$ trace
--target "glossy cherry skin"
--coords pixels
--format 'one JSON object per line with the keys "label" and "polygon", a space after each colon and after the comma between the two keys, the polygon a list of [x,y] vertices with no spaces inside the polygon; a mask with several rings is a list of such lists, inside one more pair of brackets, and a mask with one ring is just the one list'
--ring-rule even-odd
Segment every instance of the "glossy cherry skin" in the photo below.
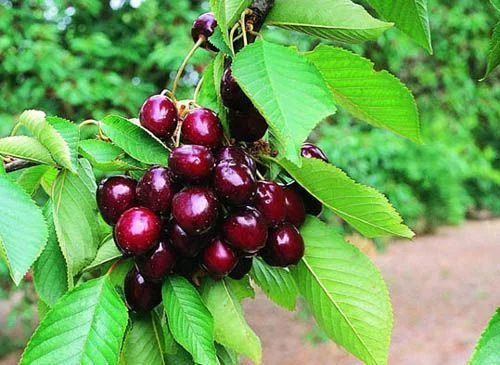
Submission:
{"label": "glossy cherry skin", "polygon": [[285,267],[296,264],[300,261],[304,254],[304,242],[302,237],[296,227],[288,223],[284,223],[270,230],[266,246],[261,254],[268,265],[275,266]]}
{"label": "glossy cherry skin", "polygon": [[115,241],[119,249],[126,255],[134,256],[144,254],[153,248],[157,244],[160,237],[161,229],[161,218],[148,208],[140,207],[128,209],[122,215],[115,226],[114,233]]}
{"label": "glossy cherry skin", "polygon": [[226,241],[235,248],[249,254],[253,254],[255,253],[265,246],[268,233],[266,221],[260,212],[253,208],[249,207],[245,207],[232,212],[224,221],[222,227],[223,236]]}
{"label": "glossy cherry skin", "polygon": [[250,100],[245,94],[232,75],[232,71],[230,67],[229,67],[224,70],[221,82],[221,97],[224,105],[229,108],[241,111],[245,111],[249,110],[253,106]]}
{"label": "glossy cherry skin", "polygon": [[208,179],[211,175],[215,167],[215,160],[209,148],[199,145],[184,145],[174,149],[171,154],[169,160],[169,166],[178,180],[189,182],[201,182]]}
{"label": "glossy cherry skin", "polygon": [[296,191],[302,199],[304,206],[306,214],[317,216],[321,214],[323,207],[322,203],[318,200],[300,185],[296,181],[287,187]]}
{"label": "glossy cherry skin", "polygon": [[155,95],[148,98],[141,107],[139,118],[141,125],[162,140],[167,140],[174,133],[178,120],[178,113],[174,102],[168,97],[161,95]]}
{"label": "glossy cherry skin", "polygon": [[135,267],[126,276],[124,284],[124,290],[126,302],[129,309],[135,312],[148,312],[161,303],[161,284],[149,281],[147,281]]}
{"label": "glossy cherry skin", "polygon": [[197,256],[200,252],[202,248],[208,244],[208,238],[206,235],[196,236],[190,235],[186,233],[178,223],[172,220],[168,226],[167,234],[171,241],[172,245],[179,254],[184,257],[189,257],[191,258]]}
{"label": "glossy cherry skin", "polygon": [[225,242],[219,238],[214,238],[204,250],[201,259],[202,259],[201,263],[203,268],[212,276],[216,278],[221,278],[229,274],[235,267],[238,261],[235,251]]}
{"label": "glossy cherry skin", "polygon": [[327,163],[329,162],[329,161],[326,155],[320,148],[315,145],[311,143],[304,143],[301,148],[301,155],[305,158],[312,158],[319,159]]}
{"label": "glossy cherry skin", "polygon": [[228,276],[233,279],[238,280],[242,279],[245,275],[249,273],[252,267],[253,259],[252,257],[241,257],[238,261],[237,265],[235,267]]}
{"label": "glossy cherry skin", "polygon": [[197,108],[187,113],[182,123],[181,136],[184,143],[204,146],[210,148],[216,148],[220,146],[222,140],[223,132],[221,123],[216,113],[206,108]]}
{"label": "glossy cherry skin", "polygon": [[137,185],[136,191],[138,203],[143,206],[148,208],[159,214],[170,212],[171,203],[174,193],[174,187],[170,177],[170,172],[167,168],[156,166],[147,171],[143,176]]}
{"label": "glossy cherry skin", "polygon": [[209,42],[208,38],[212,36],[217,26],[217,22],[212,12],[208,12],[199,16],[194,22],[192,26],[191,33],[193,40],[196,43],[201,37],[204,41],[201,46],[207,49],[217,52],[219,50]]}
{"label": "glossy cherry skin", "polygon": [[253,142],[260,140],[266,133],[268,126],[266,121],[254,106],[245,111],[240,111],[233,109],[229,109],[228,119],[231,136],[238,141]]}
{"label": "glossy cherry skin", "polygon": [[175,220],[184,231],[191,235],[201,235],[206,233],[214,227],[217,222],[219,208],[217,199],[214,193],[209,188],[192,186],[184,189],[174,196],[172,207],[172,214]]}
{"label": "glossy cherry skin", "polygon": [[226,160],[221,162],[217,165],[214,173],[212,185],[218,197],[228,204],[236,206],[246,205],[251,202],[255,196],[257,184],[254,176],[250,168],[245,165]]}
{"label": "glossy cherry skin", "polygon": [[240,164],[244,164],[248,166],[254,175],[256,171],[256,163],[251,156],[240,147],[236,146],[227,146],[219,149],[215,155],[215,158],[217,163],[228,160],[229,161],[233,161]]}
{"label": "glossy cherry skin", "polygon": [[300,194],[296,190],[289,188],[284,188],[285,200],[286,212],[285,217],[285,221],[290,223],[299,228],[304,222],[306,217],[306,213],[304,203]]}
{"label": "glossy cherry skin", "polygon": [[146,280],[156,282],[161,282],[172,270],[174,266],[176,258],[176,254],[173,247],[165,240],[160,240],[157,246],[150,252],[145,255],[136,258],[136,263],[139,270]]}
{"label": "glossy cherry skin", "polygon": [[136,181],[130,177],[124,176],[112,176],[101,181],[98,187],[96,195],[98,207],[104,220],[110,225],[114,225],[125,211],[135,206],[136,204]]}
{"label": "glossy cherry skin", "polygon": [[286,209],[285,194],[283,188],[276,183],[271,181],[259,181],[257,184],[257,193],[254,201],[254,205],[262,214],[270,227],[284,221],[286,213]]}

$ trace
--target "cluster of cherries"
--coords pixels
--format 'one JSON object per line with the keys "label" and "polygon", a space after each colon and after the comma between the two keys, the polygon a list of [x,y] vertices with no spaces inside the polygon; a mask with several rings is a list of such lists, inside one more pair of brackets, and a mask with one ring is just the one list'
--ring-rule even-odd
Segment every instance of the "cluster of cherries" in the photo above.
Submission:
{"label": "cluster of cherries", "polygon": [[[134,257],[135,265],[127,275],[124,288],[126,300],[130,309],[138,312],[149,311],[161,302],[161,283],[169,273],[177,273],[195,281],[197,277],[205,275],[218,279],[228,276],[234,279],[241,279],[251,270],[253,256],[260,255],[268,265],[283,267],[298,264],[304,253],[304,243],[298,229],[304,222],[306,214],[319,214],[322,208],[320,203],[294,182],[286,185],[263,179],[258,180],[257,164],[241,142],[252,142],[261,138],[268,126],[230,74],[227,67],[221,86],[224,105],[236,114],[232,120],[232,145],[223,145],[223,129],[217,114],[206,108],[199,107],[180,113],[174,101],[166,95],[155,95],[146,100],[141,109],[139,118],[141,125],[167,144],[180,139],[181,144],[175,143],[170,155],[168,167],[155,166],[148,170],[139,181],[127,176],[113,176],[101,181],[97,191],[97,201],[102,216],[106,222],[114,227],[114,241],[124,256]],[[313,144],[303,144],[301,153],[303,157],[327,160],[323,152]],[[266,126],[262,133],[261,123]]]}

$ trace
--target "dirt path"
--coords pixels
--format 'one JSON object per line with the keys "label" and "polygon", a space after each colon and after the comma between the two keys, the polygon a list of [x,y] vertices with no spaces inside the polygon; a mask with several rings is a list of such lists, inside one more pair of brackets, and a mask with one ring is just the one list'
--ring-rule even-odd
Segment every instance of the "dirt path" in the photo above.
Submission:
{"label": "dirt path", "polygon": [[[499,284],[500,270],[500,220],[494,221],[470,222],[461,227],[443,228],[435,235],[418,238],[413,243],[401,242],[391,245],[387,251],[374,259],[387,281],[391,292],[395,317],[395,325],[389,363],[399,365],[450,365],[465,364],[481,331],[494,311],[500,304],[500,288]],[[311,327],[303,322],[295,320],[295,314],[280,310],[260,294],[256,300],[246,303],[247,319],[262,339],[264,350],[263,365],[292,365],[361,364],[357,360],[332,344],[311,345],[304,341],[304,333]]]}

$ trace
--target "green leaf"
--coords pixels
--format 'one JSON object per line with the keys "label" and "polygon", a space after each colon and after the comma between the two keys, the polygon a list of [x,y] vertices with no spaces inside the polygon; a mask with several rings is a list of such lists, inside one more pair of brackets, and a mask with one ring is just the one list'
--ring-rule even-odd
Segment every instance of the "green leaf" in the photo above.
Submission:
{"label": "green leaf", "polygon": [[14,183],[6,176],[0,176],[0,255],[5,261],[10,270],[10,274],[14,282],[18,285],[28,270],[41,253],[47,241],[48,233],[46,224],[41,210],[30,197],[21,187]]}
{"label": "green leaf", "polygon": [[103,119],[101,127],[104,132],[113,142],[124,150],[124,151],[137,160],[147,164],[152,164],[167,165],[169,152],[166,146],[157,138],[141,127],[131,122],[124,118],[117,116],[108,116]]}
{"label": "green leaf", "polygon": [[422,47],[432,54],[432,49],[431,38],[427,5],[427,0],[368,0],[368,3],[383,17],[387,20],[395,23],[396,27],[416,41]]}
{"label": "green leaf", "polygon": [[76,171],[78,163],[78,148],[80,140],[80,131],[78,125],[68,120],[62,118],[56,117],[47,117],[46,120],[63,138],[66,142],[69,147],[72,170]]}
{"label": "green leaf", "polygon": [[39,319],[40,321],[44,319],[47,313],[49,312],[50,308],[43,300],[39,299],[38,298],[37,304],[37,308]]}
{"label": "green leaf", "polygon": [[344,49],[326,46],[320,46],[312,52],[306,54],[307,58],[316,66],[330,87],[337,103],[356,117],[373,125],[391,130],[416,142],[420,142],[420,125],[417,107],[413,96],[406,86],[395,77],[386,71],[375,72],[371,61]]}
{"label": "green leaf", "polygon": [[118,249],[115,243],[112,235],[106,238],[103,243],[99,248],[95,257],[91,264],[85,268],[85,271],[90,271],[100,266],[113,260],[123,256],[123,255]]}
{"label": "green leaf", "polygon": [[499,350],[500,346],[500,308],[498,308],[496,312],[489,322],[483,333],[482,333],[469,362],[469,365],[496,365],[500,364],[500,354]]}
{"label": "green leaf", "polygon": [[216,27],[213,34],[209,39],[208,42],[220,50],[216,57],[220,54],[222,55],[220,56],[228,55],[232,55],[232,52],[227,44],[220,27]]}
{"label": "green leaf", "polygon": [[299,152],[301,145],[316,125],[322,120],[335,113],[336,109],[328,87],[319,72],[306,58],[299,55],[296,50],[264,41],[258,41],[242,49],[236,56],[232,66],[233,74],[244,91],[250,98],[269,124],[273,147],[284,157],[295,163],[300,164]]}
{"label": "green leaf", "polygon": [[317,0],[313,1],[293,0],[276,0],[273,8],[266,19],[266,24],[271,25],[275,25],[286,29],[298,31],[322,38],[349,43],[357,43],[378,38],[383,32],[392,27],[392,23],[387,23],[374,18],[361,6],[349,0]]}
{"label": "green leaf", "polygon": [[205,307],[199,294],[196,290],[185,278],[178,276],[168,276],[164,282],[162,291],[163,303],[169,326],[171,332],[176,341],[184,347],[193,357],[195,363],[203,365],[208,364],[216,364],[216,353],[214,343],[214,322],[209,310]]}
{"label": "green leaf", "polygon": [[220,365],[239,365],[240,363],[238,358],[238,354],[234,351],[223,346],[219,344],[216,344],[217,355]]}
{"label": "green leaf", "polygon": [[58,174],[58,170],[55,168],[49,168],[42,177],[40,181],[40,184],[47,195],[51,196],[52,194],[52,186]]}
{"label": "green leaf", "polygon": [[47,245],[36,262],[33,267],[34,285],[38,295],[47,305],[52,306],[56,303],[58,299],[64,295],[72,284],[72,279],[68,272],[66,262],[62,253],[57,239],[53,217],[53,211],[52,202],[49,200],[45,206],[43,212],[48,228],[48,236]]}
{"label": "green leaf", "polygon": [[44,165],[38,165],[40,166],[35,166],[21,170],[19,175],[16,180],[17,184],[23,188],[29,195],[33,195],[40,185],[42,179],[49,169],[52,169],[48,166]]}
{"label": "green leaf", "polygon": [[4,164],[3,160],[1,161],[0,162],[0,176],[5,176],[7,175]]}
{"label": "green leaf", "polygon": [[373,188],[359,184],[346,175],[343,171],[332,165],[317,159],[303,159],[301,168],[283,159],[277,161],[291,176],[295,180],[326,206],[365,236],[371,238],[381,236],[394,235],[411,238],[415,235],[409,228],[402,223],[402,219],[386,198],[386,197]]}
{"label": "green leaf", "polygon": [[81,155],[89,160],[94,167],[102,171],[119,171],[142,170],[146,169],[137,160],[125,155],[125,152],[117,146],[100,140],[84,140],[80,142],[79,149]]}
{"label": "green leaf", "polygon": [[96,184],[86,172],[84,167],[80,165],[78,171],[78,175],[72,174],[65,170],[61,171],[54,182],[52,197],[54,202],[53,213],[57,235],[62,251],[68,265],[68,269],[71,275],[75,276],[85,267],[92,262],[96,254],[99,243],[99,228],[95,195],[95,187],[92,191],[92,186]]}
{"label": "green leaf", "polygon": [[162,365],[166,364],[163,357],[163,347],[164,347],[162,330],[160,322],[154,311],[143,315],[134,315],[131,319],[131,324],[124,341],[122,353],[122,359],[124,364],[129,364],[134,365],[141,364]]}
{"label": "green leaf", "polygon": [[490,2],[495,9],[500,12],[500,0],[490,0]]}
{"label": "green leaf", "polygon": [[252,268],[250,274],[253,280],[273,302],[290,311],[294,311],[296,307],[296,299],[298,292],[295,282],[289,270],[283,268],[273,267],[266,264],[259,258],[254,258]]}
{"label": "green leaf", "polygon": [[228,286],[230,286],[232,293],[241,301],[246,298],[255,298],[255,292],[252,286],[251,287],[249,276],[245,275],[242,279],[236,280],[229,278],[225,279]]}
{"label": "green leaf", "polygon": [[222,35],[227,45],[230,46],[229,31],[233,25],[237,22],[240,17],[241,13],[252,3],[252,0],[210,0],[210,5],[218,24],[218,27],[221,29]]}
{"label": "green leaf", "polygon": [[249,358],[260,365],[262,354],[261,344],[259,339],[248,325],[244,317],[244,313],[239,300],[231,290],[231,286],[224,280],[215,281],[211,279],[204,280],[201,290],[201,295],[206,305],[212,314],[214,319],[215,331],[215,340],[219,343]]}
{"label": "green leaf", "polygon": [[27,345],[21,360],[20,364],[117,364],[123,337],[125,333],[128,320],[127,309],[110,282],[107,275],[84,283],[62,297],[45,317]]}
{"label": "green leaf", "polygon": [[0,139],[0,155],[10,156],[38,163],[54,166],[56,165],[55,161],[52,158],[49,151],[35,138],[24,136],[13,136]]}
{"label": "green leaf", "polygon": [[391,306],[387,288],[380,273],[367,257],[354,246],[345,242],[335,229],[313,217],[309,217],[300,231],[304,238],[306,248],[304,257],[298,265],[291,269],[300,292],[307,302],[319,325],[329,337],[368,365],[375,364],[386,364],[387,360],[393,321]]}
{"label": "green leaf", "polygon": [[490,42],[489,51],[488,57],[487,68],[484,78],[491,74],[491,73],[500,63],[500,20],[496,25],[493,32],[492,38]]}

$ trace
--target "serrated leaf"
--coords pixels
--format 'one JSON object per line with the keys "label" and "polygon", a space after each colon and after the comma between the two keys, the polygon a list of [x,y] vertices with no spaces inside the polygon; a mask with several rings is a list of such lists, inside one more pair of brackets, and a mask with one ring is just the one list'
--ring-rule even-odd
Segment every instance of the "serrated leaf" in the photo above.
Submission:
{"label": "serrated leaf", "polygon": [[432,49],[431,38],[427,5],[427,0],[368,0],[368,3],[383,17],[387,20],[395,23],[396,27],[416,41],[422,47],[432,54]]}
{"label": "serrated leaf", "polygon": [[45,206],[43,212],[48,228],[48,237],[47,244],[40,256],[34,264],[33,269],[34,285],[38,295],[47,305],[52,306],[56,303],[58,299],[64,295],[72,284],[72,279],[68,272],[67,265],[58,243],[54,223],[52,202],[49,200]]}
{"label": "serrated leaf", "polygon": [[226,55],[230,55],[233,53],[232,52],[228,46],[222,32],[220,27],[216,27],[213,34],[208,40],[209,43],[216,47],[219,51],[218,56],[220,53],[223,57],[224,53]]}
{"label": "serrated leaf", "polygon": [[24,189],[29,195],[33,195],[40,185],[42,179],[49,169],[52,169],[46,165],[38,165],[40,166],[35,166],[21,170],[19,175],[16,180],[16,183]]}
{"label": "serrated leaf", "polygon": [[49,151],[35,138],[24,136],[13,136],[0,139],[0,155],[10,156],[38,163],[54,166],[56,165],[55,161],[53,160]]}
{"label": "serrated leaf", "polygon": [[271,25],[275,25],[286,29],[298,31],[318,37],[336,41],[351,43],[357,43],[378,38],[383,32],[392,27],[392,23],[387,23],[372,17],[363,7],[348,0],[318,0],[305,2],[302,0],[276,0],[273,8],[266,19],[266,24]]}
{"label": "serrated leaf", "polygon": [[40,184],[43,189],[46,193],[47,195],[51,196],[52,194],[52,185],[56,178],[58,174],[58,170],[55,168],[49,168],[42,177],[40,181]]}
{"label": "serrated leaf", "polygon": [[273,302],[290,311],[294,311],[296,307],[296,300],[298,292],[295,282],[289,270],[284,268],[272,267],[266,264],[259,258],[254,258],[250,275],[252,279]]}
{"label": "serrated leaf", "polygon": [[201,365],[210,364],[208,365],[216,364],[216,353],[214,343],[214,322],[209,310],[205,307],[199,294],[196,290],[185,278],[178,276],[168,276],[164,282],[162,291],[163,303],[170,330],[175,340],[187,350],[193,357],[194,362]]}
{"label": "serrated leaf", "polygon": [[313,217],[309,217],[301,229],[306,248],[304,257],[298,265],[291,270],[300,292],[307,302],[319,325],[331,339],[368,365],[375,364],[386,364],[391,335],[393,320],[388,290],[380,273],[367,257],[354,246],[345,242],[335,229]]}
{"label": "serrated leaf", "polygon": [[80,140],[80,131],[78,125],[68,120],[62,118],[56,117],[51,116],[46,118],[47,123],[49,123],[63,138],[66,142],[69,147],[70,153],[70,159],[73,172],[76,171],[78,166],[78,148]]}
{"label": "serrated leaf", "polygon": [[232,67],[233,74],[239,84],[267,121],[269,125],[272,145],[282,156],[299,165],[301,161],[299,156],[300,146],[319,122],[335,113],[336,109],[328,87],[318,70],[304,57],[300,56],[296,50],[264,41],[258,41],[242,49],[234,59]]}
{"label": "serrated leaf", "polygon": [[122,117],[112,115],[104,118],[101,127],[105,134],[118,146],[131,156],[137,160],[147,164],[153,164],[166,165],[168,161],[169,152],[166,146],[157,138],[141,127]]}
{"label": "serrated leaf", "polygon": [[100,246],[94,259],[84,270],[86,271],[90,271],[100,266],[113,260],[123,256],[123,255],[118,249],[115,243],[112,235],[107,237],[102,245]]}
{"label": "serrated leaf", "polygon": [[365,236],[371,238],[381,236],[394,235],[411,238],[415,235],[409,228],[402,223],[402,219],[389,202],[386,197],[373,188],[359,184],[346,175],[341,169],[317,159],[309,159],[303,158],[301,168],[283,159],[277,161],[290,175],[296,181],[326,206]]}
{"label": "serrated leaf", "polygon": [[127,309],[110,282],[108,276],[104,276],[84,283],[62,297],[45,317],[27,345],[21,360],[20,364],[117,364],[120,351],[128,320]]}
{"label": "serrated leaf", "polygon": [[110,143],[99,140],[84,140],[80,142],[79,149],[81,155],[90,161],[94,167],[102,171],[119,171],[142,170],[146,169],[138,161],[126,155],[122,149]]}
{"label": "serrated leaf", "polygon": [[500,364],[500,308],[498,308],[496,312],[490,320],[482,334],[477,344],[469,362],[469,365],[496,365]]}
{"label": "serrated leaf", "polygon": [[337,103],[356,117],[378,127],[382,127],[393,131],[416,142],[420,142],[420,125],[417,107],[413,96],[406,86],[395,77],[386,71],[375,72],[371,61],[344,49],[326,46],[320,46],[312,52],[307,53],[306,56],[318,69],[331,89]]}
{"label": "serrated leaf", "polygon": [[262,357],[262,351],[260,341],[245,320],[243,311],[240,301],[232,291],[230,285],[224,280],[215,281],[211,279],[206,279],[201,288],[201,295],[206,305],[212,314],[214,319],[215,333],[215,340],[219,343],[249,358],[259,365]]}
{"label": "serrated leaf", "polygon": [[13,182],[5,175],[0,175],[0,255],[5,261],[9,269],[12,278],[16,285],[18,285],[28,270],[41,253],[46,244],[48,235],[47,226],[41,210],[24,190],[19,186]]}
{"label": "serrated leaf", "polygon": [[238,354],[234,351],[223,346],[224,345],[216,344],[217,355],[220,365],[239,365],[240,363],[238,358]]}
{"label": "serrated leaf", "polygon": [[218,26],[221,30],[223,38],[228,46],[230,46],[229,31],[233,25],[237,22],[240,17],[241,13],[252,3],[252,0],[210,0],[210,5],[218,24]]}
{"label": "serrated leaf", "polygon": [[496,25],[493,31],[492,39],[490,41],[488,59],[487,65],[487,69],[484,77],[486,78],[500,63],[500,20]]}
{"label": "serrated leaf", "polygon": [[163,336],[160,322],[154,311],[143,315],[134,315],[131,319],[131,324],[124,341],[122,353],[122,360],[123,364],[129,364],[134,365],[141,364],[164,365],[163,350],[164,345],[163,340]]}

